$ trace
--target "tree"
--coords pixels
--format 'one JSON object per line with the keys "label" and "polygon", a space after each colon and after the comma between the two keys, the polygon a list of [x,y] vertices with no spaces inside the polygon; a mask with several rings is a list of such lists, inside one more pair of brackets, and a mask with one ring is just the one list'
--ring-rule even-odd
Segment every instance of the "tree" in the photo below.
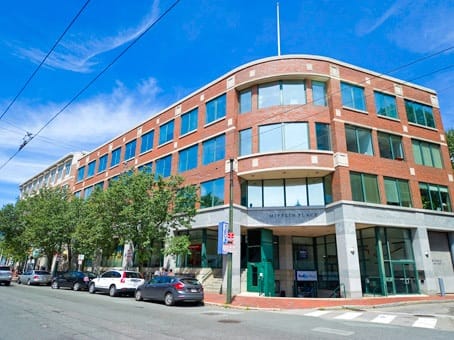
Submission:
{"label": "tree", "polygon": [[3,255],[13,258],[15,262],[18,261],[22,261],[29,250],[29,246],[24,237],[25,226],[24,225],[20,218],[21,215],[20,210],[20,201],[16,205],[10,204],[5,205],[0,211],[0,233],[2,236],[1,247],[3,251]]}
{"label": "tree", "polygon": [[20,201],[21,203],[21,219],[24,223],[25,229],[23,234],[25,239],[32,248],[38,249],[51,261],[55,253],[61,253],[63,246],[69,245],[74,226],[71,220],[71,216],[69,213],[69,202],[70,194],[67,188],[56,187],[54,188],[42,188],[36,195],[28,197]]}
{"label": "tree", "polygon": [[155,243],[164,244],[166,238],[170,235],[170,231],[182,228],[190,228],[192,219],[196,213],[195,205],[197,200],[197,190],[195,186],[185,186],[183,177],[173,176],[165,179],[161,177],[155,178],[154,174],[143,172],[126,172],[118,180],[113,182],[103,195],[103,213],[104,222],[111,226],[114,234],[122,242],[132,242],[134,247],[136,261],[141,269],[142,265],[150,256],[152,252],[161,252],[161,249],[154,249]]}
{"label": "tree", "polygon": [[449,129],[446,133],[448,146],[450,157],[453,168],[454,168],[454,129]]}

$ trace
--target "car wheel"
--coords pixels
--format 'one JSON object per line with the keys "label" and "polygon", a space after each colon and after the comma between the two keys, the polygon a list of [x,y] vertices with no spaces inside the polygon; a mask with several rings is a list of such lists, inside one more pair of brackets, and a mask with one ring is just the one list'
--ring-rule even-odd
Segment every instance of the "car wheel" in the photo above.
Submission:
{"label": "car wheel", "polygon": [[51,284],[51,288],[54,289],[58,289],[60,288],[57,281],[53,281]]}
{"label": "car wheel", "polygon": [[135,300],[138,301],[142,301],[143,299],[142,294],[140,290],[137,290],[135,293]]}
{"label": "car wheel", "polygon": [[109,294],[112,298],[113,297],[117,296],[117,291],[115,285],[111,285],[109,289]]}
{"label": "car wheel", "polygon": [[175,304],[175,300],[173,294],[170,292],[166,293],[166,294],[164,298],[164,302],[166,306],[173,306]]}
{"label": "car wheel", "polygon": [[79,291],[81,287],[80,283],[76,282],[75,284],[74,282],[73,289],[75,291]]}
{"label": "car wheel", "polygon": [[19,278],[17,281],[17,284],[21,284],[21,282]]}
{"label": "car wheel", "polygon": [[10,286],[11,282],[7,281],[9,282],[5,282],[5,286]]}
{"label": "car wheel", "polygon": [[27,281],[27,285],[31,285],[31,281],[29,278]]}
{"label": "car wheel", "polygon": [[94,283],[93,283],[89,285],[89,289],[88,290],[90,294],[94,294],[96,292],[95,285]]}

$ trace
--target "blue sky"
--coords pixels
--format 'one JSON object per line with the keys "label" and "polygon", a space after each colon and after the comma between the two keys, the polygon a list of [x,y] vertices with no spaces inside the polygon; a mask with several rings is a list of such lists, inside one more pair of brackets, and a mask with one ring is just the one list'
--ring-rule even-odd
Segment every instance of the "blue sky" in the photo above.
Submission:
{"label": "blue sky", "polygon": [[[23,92],[0,121],[0,206],[15,202],[19,194],[18,185],[72,151],[90,150],[152,116],[157,112],[234,68],[254,60],[277,55],[276,22],[276,0],[197,0],[182,0],[102,76],[11,160],[6,166],[1,167],[19,148],[27,131],[35,134],[134,39],[173,4],[174,0],[149,1],[92,0]],[[454,128],[454,29],[452,24],[454,6],[451,0],[348,1],[308,0],[280,0],[281,54],[308,54],[326,56],[381,73],[387,73],[398,68],[392,76],[434,89],[438,92],[445,129]],[[3,2],[0,20],[0,115],[2,114],[86,0],[58,1],[28,1]],[[446,49],[443,53],[405,67],[399,67]]]}

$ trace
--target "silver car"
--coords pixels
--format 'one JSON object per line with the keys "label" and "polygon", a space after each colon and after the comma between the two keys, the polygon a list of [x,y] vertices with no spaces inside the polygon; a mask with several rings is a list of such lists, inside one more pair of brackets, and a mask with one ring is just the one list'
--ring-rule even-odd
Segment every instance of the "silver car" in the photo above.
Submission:
{"label": "silver car", "polygon": [[19,284],[24,283],[28,285],[49,285],[51,284],[52,276],[50,272],[42,270],[29,270],[19,275],[17,282]]}
{"label": "silver car", "polygon": [[9,266],[0,266],[0,284],[3,283],[7,286],[9,286],[11,283],[12,278],[12,274],[11,270]]}

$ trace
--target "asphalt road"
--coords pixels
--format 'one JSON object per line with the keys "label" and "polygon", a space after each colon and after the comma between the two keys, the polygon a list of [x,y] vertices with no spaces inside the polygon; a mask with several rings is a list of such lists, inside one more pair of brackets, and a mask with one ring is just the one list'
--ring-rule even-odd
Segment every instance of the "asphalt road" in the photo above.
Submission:
{"label": "asphalt road", "polygon": [[127,297],[112,298],[101,294],[92,295],[85,292],[76,292],[68,290],[54,290],[49,287],[23,286],[13,283],[10,287],[0,286],[0,339],[163,339],[308,339],[400,339],[404,338],[419,339],[454,339],[454,332],[435,328],[415,327],[411,325],[389,324],[359,321],[353,319],[308,315],[311,311],[278,312],[234,309],[212,306],[182,306],[168,307],[160,303],[146,302],[136,302],[133,298]]}

